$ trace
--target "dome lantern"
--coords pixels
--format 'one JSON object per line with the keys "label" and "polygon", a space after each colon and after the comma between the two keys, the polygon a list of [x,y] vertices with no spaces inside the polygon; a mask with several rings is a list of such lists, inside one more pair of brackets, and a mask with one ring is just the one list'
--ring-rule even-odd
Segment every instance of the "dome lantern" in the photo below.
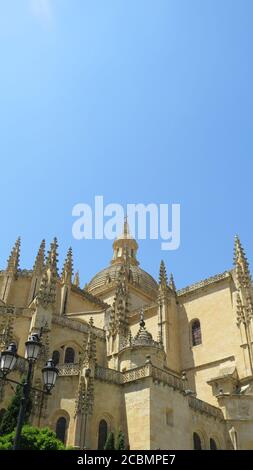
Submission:
{"label": "dome lantern", "polygon": [[132,236],[130,232],[129,225],[127,219],[127,215],[124,219],[124,224],[123,233],[114,241],[113,246],[113,256],[111,264],[121,263],[119,264],[126,263],[132,265],[138,265],[139,263],[137,260],[136,256],[138,248],[138,244]]}

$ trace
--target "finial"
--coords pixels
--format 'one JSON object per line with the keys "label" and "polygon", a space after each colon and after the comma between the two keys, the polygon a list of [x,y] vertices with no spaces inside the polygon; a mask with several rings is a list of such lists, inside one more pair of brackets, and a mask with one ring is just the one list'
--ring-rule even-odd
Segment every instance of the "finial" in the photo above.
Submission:
{"label": "finial", "polygon": [[144,328],[145,327],[144,314],[143,308],[142,306],[140,313],[140,323],[139,321],[140,327]]}
{"label": "finial", "polygon": [[127,215],[125,216],[124,217],[124,235],[127,236],[129,235],[129,230],[128,219]]}

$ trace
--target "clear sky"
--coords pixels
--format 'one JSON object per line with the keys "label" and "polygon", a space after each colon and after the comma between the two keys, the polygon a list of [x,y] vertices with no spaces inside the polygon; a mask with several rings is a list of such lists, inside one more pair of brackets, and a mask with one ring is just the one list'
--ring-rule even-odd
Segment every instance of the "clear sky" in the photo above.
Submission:
{"label": "clear sky", "polygon": [[168,272],[173,271],[177,286],[181,287],[227,269],[232,265],[234,235],[238,232],[253,265],[252,225],[253,146],[252,93],[253,0],[0,0],[0,118],[1,202],[0,267],[4,267],[11,248],[19,234],[22,239],[21,268],[32,267],[41,238],[46,238],[48,245],[55,234],[59,240],[59,261],[60,269],[69,244],[73,246],[75,266],[80,272],[82,285],[109,262],[111,255],[111,241],[77,241],[72,238],[72,206],[80,201],[93,205],[95,195],[103,195],[106,203],[181,203],[181,247],[175,252],[163,252],[159,241],[140,241],[139,259],[143,268],[157,277],[160,259],[164,257]]}

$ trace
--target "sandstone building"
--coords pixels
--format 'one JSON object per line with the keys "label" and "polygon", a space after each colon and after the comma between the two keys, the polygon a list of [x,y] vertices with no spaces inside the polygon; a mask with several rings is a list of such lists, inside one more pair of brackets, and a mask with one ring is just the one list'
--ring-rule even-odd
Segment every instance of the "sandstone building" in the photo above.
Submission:
{"label": "sandstone building", "polygon": [[[39,392],[34,392],[31,422],[37,426],[50,426],[67,445],[92,449],[103,448],[108,432],[122,430],[131,449],[253,449],[253,390],[252,386],[253,358],[252,344],[253,302],[252,283],[248,264],[239,239],[235,239],[234,268],[181,290],[176,289],[172,275],[168,282],[165,265],[161,262],[158,282],[140,267],[137,257],[138,243],[132,238],[125,220],[123,234],[113,242],[113,256],[110,266],[98,273],[84,289],[80,287],[78,273],[73,277],[72,251],[69,249],[60,277],[57,266],[57,239],[53,240],[45,262],[45,241],[42,241],[32,270],[19,269],[20,243],[18,239],[10,255],[6,269],[0,272],[0,350],[4,350],[12,340],[17,343],[19,358],[14,375],[19,381],[25,370],[24,345],[28,335],[34,332],[41,334],[42,350],[33,375],[33,386],[41,387],[41,368],[49,357],[53,358],[59,370],[57,382],[51,396],[43,398]],[[0,416],[7,406],[13,392],[9,384],[0,380]]]}

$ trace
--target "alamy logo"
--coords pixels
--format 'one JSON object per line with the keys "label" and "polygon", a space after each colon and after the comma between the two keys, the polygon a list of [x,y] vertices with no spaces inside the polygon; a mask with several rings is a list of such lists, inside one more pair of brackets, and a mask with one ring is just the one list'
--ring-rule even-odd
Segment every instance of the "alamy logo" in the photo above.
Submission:
{"label": "alamy logo", "polygon": [[85,239],[107,239],[112,240],[121,234],[124,218],[126,214],[131,234],[135,239],[144,239],[161,240],[161,250],[177,250],[180,245],[180,204],[158,204],[152,203],[145,205],[141,203],[135,204],[127,204],[125,211],[122,205],[115,203],[104,205],[104,200],[103,196],[95,196],[94,208],[85,203],[79,203],[74,206],[72,212],[72,216],[76,217],[72,227],[72,233],[74,238],[78,240]]}

